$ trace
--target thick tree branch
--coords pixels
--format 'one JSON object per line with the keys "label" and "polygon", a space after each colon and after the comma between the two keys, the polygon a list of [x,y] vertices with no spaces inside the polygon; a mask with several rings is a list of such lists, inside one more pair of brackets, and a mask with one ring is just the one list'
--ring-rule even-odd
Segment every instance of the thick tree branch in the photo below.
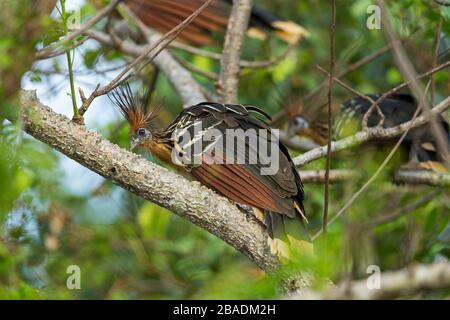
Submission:
{"label": "thick tree branch", "polygon": [[450,187],[450,174],[446,174],[433,172],[429,171],[423,171],[401,170],[395,171],[394,180],[399,183],[403,183],[417,185],[423,184],[431,186]]}
{"label": "thick tree branch", "polygon": [[307,290],[300,294],[289,298],[292,299],[324,299],[328,300],[341,299],[364,300],[389,299],[393,299],[423,292],[440,290],[445,289],[450,289],[450,262],[443,262],[427,265],[416,265],[398,271],[386,272],[380,275],[380,289],[368,289],[367,280],[362,280],[351,282],[345,282],[339,286],[323,293],[311,290]]}
{"label": "thick tree branch", "polygon": [[[164,207],[183,217],[220,238],[247,256],[261,268],[266,271],[274,270],[279,264],[278,260],[270,253],[266,244],[267,234],[259,223],[252,217],[246,215],[230,202],[197,182],[189,181],[177,174],[149,162],[140,156],[129,152],[103,139],[100,135],[72,122],[66,117],[55,113],[49,108],[41,104],[37,98],[34,91],[23,91],[21,99],[20,111],[25,131],[37,139],[45,143],[81,164],[135,194]],[[389,287],[386,292],[390,295],[398,289]],[[430,288],[435,283],[432,276],[428,281]],[[297,280],[297,283],[308,284]]]}
{"label": "thick tree branch", "polygon": [[[446,187],[450,186],[450,174],[439,173],[427,170],[412,170],[401,169],[394,172],[393,181],[400,184],[423,185],[438,187]],[[338,183],[353,180],[358,176],[358,172],[356,170],[340,169],[335,169],[330,171],[330,183]],[[299,172],[303,182],[307,184],[310,183],[315,183],[322,184],[325,180],[325,170],[300,170]]]}
{"label": "thick tree branch", "polygon": [[104,139],[100,135],[72,122],[66,117],[55,113],[49,108],[41,104],[37,98],[34,91],[23,91],[21,97],[20,112],[26,132],[93,171],[110,180],[119,186],[141,197],[164,207],[194,223],[220,238],[244,254],[257,264],[262,270],[269,271],[278,266],[278,261],[269,251],[267,244],[267,234],[262,226],[252,216],[247,216],[225,198],[202,186],[197,182],[191,182],[179,175],[149,162],[142,157],[121,148]]}

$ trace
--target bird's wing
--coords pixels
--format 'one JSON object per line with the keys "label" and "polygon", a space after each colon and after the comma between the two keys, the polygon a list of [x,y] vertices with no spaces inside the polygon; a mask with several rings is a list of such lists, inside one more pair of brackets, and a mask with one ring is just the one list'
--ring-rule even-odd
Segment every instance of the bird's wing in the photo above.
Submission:
{"label": "bird's wing", "polygon": [[[297,172],[286,149],[277,139],[273,140],[272,132],[265,122],[251,115],[252,112],[264,113],[255,107],[246,107],[238,105],[225,105],[213,103],[203,103],[186,110],[176,119],[174,127],[181,132],[188,132],[193,141],[200,142],[202,148],[196,151],[186,149],[194,144],[185,145],[179,149],[186,153],[198,155],[201,161],[190,166],[191,174],[204,184],[235,201],[263,209],[285,214],[294,217],[298,206],[302,211],[303,187]],[[218,138],[210,139],[212,130],[219,134]],[[194,129],[195,122],[202,127]],[[234,143],[230,144],[233,139]]]}
{"label": "bird's wing", "polygon": [[[174,28],[205,3],[201,0],[128,0],[127,3],[132,11],[148,26],[162,32],[166,32]],[[197,18],[180,33],[179,39],[195,44],[203,45],[212,43],[211,32],[220,31],[225,29],[227,25],[229,10],[228,5],[224,4],[220,1],[215,1],[202,11]]]}
{"label": "bird's wing", "polygon": [[[196,10],[204,4],[204,0],[128,0],[127,3],[131,10],[148,26],[162,32],[167,32],[179,24]],[[193,44],[204,45],[213,43],[213,38],[210,33],[217,32],[224,32],[227,26],[232,2],[227,0],[216,0],[203,10],[197,18],[179,34],[179,39]],[[294,43],[300,39],[309,35],[308,31],[296,23],[282,19],[257,6],[253,6],[251,13],[249,25],[261,29],[274,31],[282,39],[290,43]],[[253,30],[253,35],[258,36],[263,36],[265,32]]]}
{"label": "bird's wing", "polygon": [[[403,94],[393,94],[387,97],[382,101],[378,105],[381,111],[385,115],[384,126],[386,128],[396,126],[409,120],[412,118],[417,108],[416,100],[410,94]],[[357,121],[355,130],[361,130],[360,123],[365,113],[368,111],[372,104],[370,100],[362,97],[353,97],[342,104],[342,108],[337,117],[334,128],[335,136],[340,138],[345,127],[349,125],[355,126],[350,122]],[[380,115],[374,110],[368,120],[368,127],[376,126],[380,120]],[[381,96],[381,94],[369,94],[368,97],[374,101],[377,101]]]}

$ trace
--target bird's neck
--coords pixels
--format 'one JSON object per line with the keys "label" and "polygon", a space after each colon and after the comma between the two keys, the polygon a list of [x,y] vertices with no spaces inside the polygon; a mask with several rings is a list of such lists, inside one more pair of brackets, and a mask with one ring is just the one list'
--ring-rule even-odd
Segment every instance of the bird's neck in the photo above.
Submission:
{"label": "bird's neck", "polygon": [[152,141],[145,142],[143,146],[145,150],[149,152],[154,156],[163,162],[168,164],[172,164],[171,155],[171,149],[167,144],[163,143],[159,143],[154,140],[150,140]]}

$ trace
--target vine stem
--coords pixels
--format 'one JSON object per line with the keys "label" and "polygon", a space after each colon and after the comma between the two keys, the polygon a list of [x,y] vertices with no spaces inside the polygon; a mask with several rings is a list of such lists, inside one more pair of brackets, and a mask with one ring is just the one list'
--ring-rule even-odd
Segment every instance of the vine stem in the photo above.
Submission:
{"label": "vine stem", "polygon": [[[73,71],[73,62],[71,54],[70,47],[66,52],[69,76],[71,96],[72,103],[74,115],[74,119],[78,117],[78,109],[76,99],[74,80]],[[67,22],[67,15],[65,5],[65,0],[60,0],[61,6],[61,15],[63,22],[64,30],[66,36],[69,32]]]}

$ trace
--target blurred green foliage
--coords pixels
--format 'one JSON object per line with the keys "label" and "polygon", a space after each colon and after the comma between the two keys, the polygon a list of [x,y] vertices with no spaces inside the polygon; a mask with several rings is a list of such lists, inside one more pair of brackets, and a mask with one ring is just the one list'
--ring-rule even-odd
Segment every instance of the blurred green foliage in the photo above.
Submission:
{"label": "blurred green foliage", "polygon": [[[60,167],[61,157],[54,151],[20,132],[19,125],[0,120],[0,299],[76,299],[142,299],[207,298],[211,299],[272,298],[280,295],[279,286],[283,273],[311,267],[319,274],[336,281],[348,277],[366,277],[367,265],[376,264],[383,270],[400,268],[412,262],[429,262],[450,258],[450,190],[419,186],[394,185],[391,181],[392,170],[401,164],[401,155],[397,156],[372,186],[351,207],[345,216],[331,226],[326,240],[320,237],[316,244],[317,259],[313,261],[300,258],[275,275],[266,275],[242,255],[220,240],[156,205],[144,201],[106,181],[93,190],[82,194],[72,192],[64,182],[65,174]],[[330,9],[328,1],[269,1],[257,2],[274,13],[302,24],[311,32],[311,37],[301,43],[294,53],[279,64],[267,68],[242,71],[239,94],[241,102],[260,106],[271,114],[281,110],[288,99],[303,96],[325,79],[314,65],[328,66]],[[445,17],[443,32],[450,38],[450,14],[448,9],[438,8],[430,0],[389,1],[396,28],[401,35],[416,68],[421,72],[428,70],[432,64],[435,27],[440,16]],[[368,0],[338,1],[337,70],[374,52],[385,45],[382,30],[368,30],[366,26]],[[352,181],[331,185],[331,214],[335,213],[371,176],[386,156],[387,150],[360,150],[355,148],[333,162],[333,167],[357,169],[360,175]],[[385,54],[373,62],[349,74],[344,80],[363,92],[382,92],[402,82],[391,55]],[[275,57],[285,49],[285,44],[271,36],[265,41],[248,39],[242,56],[249,60],[262,60]],[[114,51],[80,47],[84,61],[84,72],[96,72],[98,64],[113,66],[124,63],[122,55]],[[323,186],[307,184],[305,205],[310,217],[310,228],[312,235],[321,229],[323,204]],[[167,124],[180,110],[182,104],[165,78],[160,76],[153,99],[165,98],[161,121]],[[371,226],[370,222],[422,197],[430,192],[436,193],[432,201],[387,223]],[[99,130],[106,137],[124,147],[128,146],[128,132],[125,123],[111,122]],[[202,69],[218,73],[218,62],[177,51],[177,55]],[[33,82],[40,82],[55,73],[66,72],[56,59],[47,70],[32,70],[30,77]],[[69,290],[66,285],[69,265],[78,265],[81,270],[81,290]],[[450,75],[447,71],[436,76],[438,101],[449,94]],[[11,56],[2,48],[14,45],[0,37],[0,64],[9,63]],[[341,102],[352,94],[337,86],[334,97]],[[81,10],[83,21],[94,12],[93,7],[86,3]],[[42,42],[48,43],[57,38],[59,30],[56,25],[54,32],[47,35]],[[211,80],[195,75],[202,84],[211,89],[215,86]],[[305,168],[323,168],[325,163],[320,159]],[[217,46],[205,49],[220,51]]]}

